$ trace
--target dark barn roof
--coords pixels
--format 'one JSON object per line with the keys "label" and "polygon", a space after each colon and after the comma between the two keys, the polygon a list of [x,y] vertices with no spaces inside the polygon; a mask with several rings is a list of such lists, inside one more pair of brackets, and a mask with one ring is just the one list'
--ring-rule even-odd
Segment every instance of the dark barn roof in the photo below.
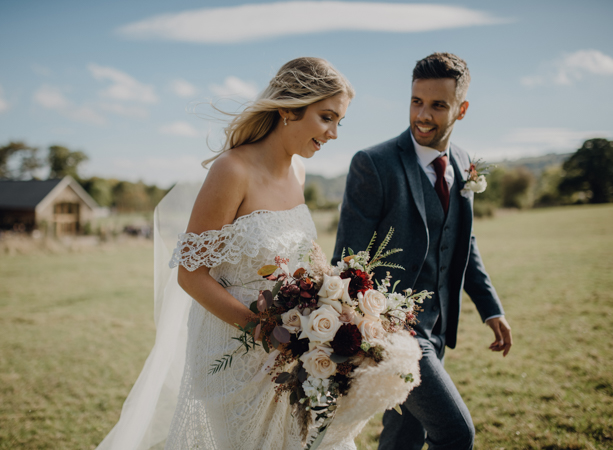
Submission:
{"label": "dark barn roof", "polygon": [[49,180],[30,180],[26,181],[6,180],[0,180],[0,208],[7,209],[34,209],[63,179],[51,179]]}

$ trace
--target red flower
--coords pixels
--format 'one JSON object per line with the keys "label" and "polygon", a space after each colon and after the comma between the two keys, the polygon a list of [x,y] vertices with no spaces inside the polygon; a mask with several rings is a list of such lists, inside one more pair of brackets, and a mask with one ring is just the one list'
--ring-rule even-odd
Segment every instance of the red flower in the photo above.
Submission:
{"label": "red flower", "polygon": [[331,344],[331,346],[336,354],[343,356],[352,356],[359,352],[362,341],[362,336],[357,326],[353,324],[343,324],[337,332]]}
{"label": "red flower", "polygon": [[341,278],[351,278],[348,291],[350,297],[354,299],[357,298],[358,292],[364,293],[369,290],[373,288],[373,283],[369,274],[360,270],[354,269],[348,269],[341,273]]}

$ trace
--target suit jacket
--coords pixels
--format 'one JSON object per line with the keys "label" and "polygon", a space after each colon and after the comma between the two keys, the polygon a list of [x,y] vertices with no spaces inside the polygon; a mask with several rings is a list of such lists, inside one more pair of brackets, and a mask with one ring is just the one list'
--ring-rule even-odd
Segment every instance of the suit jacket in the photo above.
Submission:
{"label": "suit jacket", "polygon": [[[355,252],[366,249],[374,231],[378,232],[374,250],[392,227],[396,230],[388,248],[402,248],[403,252],[392,255],[387,260],[404,266],[405,271],[382,268],[375,269],[374,279],[385,278],[385,272],[390,270],[394,280],[401,279],[396,291],[413,288],[428,252],[429,238],[421,177],[421,170],[408,128],[399,136],[370,148],[356,153],[351,161],[341,212],[333,263],[339,261],[343,248],[352,248]],[[455,348],[463,287],[476,306],[482,319],[504,314],[502,306],[484,266],[472,231],[473,215],[473,199],[460,196],[460,228],[449,276],[448,318],[445,339],[447,347]],[[463,186],[470,160],[466,152],[451,144],[451,162],[459,189]]]}

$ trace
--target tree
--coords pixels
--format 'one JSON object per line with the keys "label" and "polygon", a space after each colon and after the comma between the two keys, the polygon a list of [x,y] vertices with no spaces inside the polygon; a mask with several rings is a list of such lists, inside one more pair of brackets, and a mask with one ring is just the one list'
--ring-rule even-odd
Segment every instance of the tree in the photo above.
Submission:
{"label": "tree", "polygon": [[560,192],[568,195],[580,192],[585,193],[591,203],[607,203],[613,201],[613,141],[599,138],[585,141],[581,148],[566,161],[563,166],[564,174],[559,186]]}
{"label": "tree", "polygon": [[489,217],[493,216],[496,210],[502,206],[502,182],[505,172],[503,168],[494,166],[487,172],[490,172],[486,175],[487,187],[485,191],[474,196],[473,212],[475,217]]}
{"label": "tree", "polygon": [[153,210],[168,192],[169,190],[160,188],[155,185],[151,185],[146,187],[146,191],[149,198],[150,205],[150,209]]}
{"label": "tree", "polygon": [[110,207],[113,203],[113,187],[117,182],[97,177],[93,177],[79,182],[89,195],[102,207]]}
{"label": "tree", "polygon": [[326,201],[322,196],[321,188],[318,183],[312,182],[305,187],[304,194],[305,202],[311,210],[317,209]]}
{"label": "tree", "polygon": [[48,161],[50,168],[49,178],[62,178],[65,176],[69,175],[79,181],[78,169],[80,164],[81,164],[89,159],[86,154],[80,151],[72,151],[65,147],[61,146],[51,146],[49,148]]}
{"label": "tree", "polygon": [[[43,162],[38,156],[38,148],[29,146],[21,141],[16,141],[0,147],[0,178],[17,179],[30,179],[35,177],[35,172],[39,169],[43,167]],[[19,158],[18,162],[14,161]]]}
{"label": "tree", "polygon": [[562,164],[557,164],[555,165],[551,165],[545,168],[539,177],[535,191],[535,206],[542,207],[553,206],[571,203],[568,197],[561,194],[559,187],[563,173]]}
{"label": "tree", "polygon": [[535,182],[534,176],[526,167],[520,166],[510,171],[506,172],[502,178],[502,206],[513,208],[528,208],[532,206],[533,202],[533,198],[532,187]]}
{"label": "tree", "polygon": [[146,187],[143,182],[133,183],[126,181],[120,181],[113,189],[114,203],[118,211],[123,212],[137,212],[148,211],[151,209],[149,197],[146,190]]}

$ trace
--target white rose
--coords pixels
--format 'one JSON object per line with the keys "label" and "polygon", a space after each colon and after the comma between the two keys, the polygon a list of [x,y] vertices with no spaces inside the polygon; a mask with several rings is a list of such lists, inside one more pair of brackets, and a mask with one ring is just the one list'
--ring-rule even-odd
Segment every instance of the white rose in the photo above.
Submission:
{"label": "white rose", "polygon": [[363,296],[359,295],[358,298],[358,304],[360,309],[364,314],[369,315],[373,317],[378,319],[380,314],[384,312],[386,308],[387,304],[387,300],[385,296],[380,292],[376,290],[371,289],[366,292]]}
{"label": "white rose", "polygon": [[319,297],[317,306],[329,305],[333,307],[339,314],[342,312],[342,306],[340,302],[340,301],[334,299],[323,297]]}
{"label": "white rose", "polygon": [[487,186],[487,182],[484,175],[480,175],[475,183],[475,185],[473,189],[475,193],[481,193],[485,191]]}
{"label": "white rose", "polygon": [[369,342],[373,339],[381,339],[385,336],[385,332],[379,319],[375,319],[371,316],[367,315],[365,316],[356,318],[355,324],[358,328],[364,339]]}
{"label": "white rose", "polygon": [[324,280],[321,288],[318,293],[319,296],[334,300],[337,300],[341,298],[343,294],[344,286],[343,280],[338,276],[329,276],[324,273]]}
{"label": "white rose", "polygon": [[294,308],[286,312],[281,315],[283,326],[291,333],[298,333],[301,329],[301,318],[300,320],[301,315],[298,309]]}
{"label": "white rose", "polygon": [[325,379],[335,374],[337,365],[329,358],[333,351],[332,348],[323,346],[318,346],[308,352],[303,354],[300,358],[306,371],[314,377]]}
{"label": "white rose", "polygon": [[465,185],[464,190],[468,190],[476,193],[480,193],[484,192],[487,186],[487,182],[484,175],[479,175],[476,181],[467,181]]}
{"label": "white rose", "polygon": [[307,316],[300,316],[302,331],[298,339],[308,338],[312,342],[316,342],[325,343],[331,341],[340,327],[339,314],[331,305],[323,305]]}
{"label": "white rose", "polygon": [[356,316],[355,310],[351,307],[346,305],[343,305],[339,320],[344,323],[353,323]]}
{"label": "white rose", "polygon": [[351,278],[346,278],[348,279],[343,279],[343,294],[341,299],[344,303],[349,305],[353,305],[354,303],[349,294],[349,287],[351,280]]}

